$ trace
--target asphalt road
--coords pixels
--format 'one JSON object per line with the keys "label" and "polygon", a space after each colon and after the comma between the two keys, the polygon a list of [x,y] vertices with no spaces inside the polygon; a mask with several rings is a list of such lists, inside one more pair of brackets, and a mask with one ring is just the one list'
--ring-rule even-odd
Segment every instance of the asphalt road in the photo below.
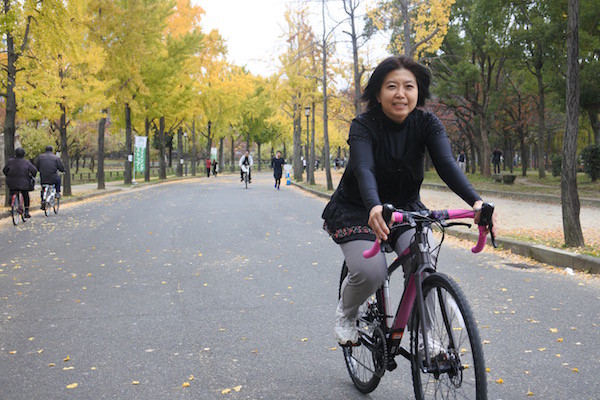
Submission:
{"label": "asphalt road", "polygon": [[[135,189],[62,207],[58,215],[44,216],[39,211],[26,223],[14,228],[7,219],[0,222],[0,399],[364,399],[413,398],[409,363],[400,358],[398,369],[385,375],[379,387],[369,396],[360,395],[349,379],[340,349],[333,340],[332,326],[342,254],[322,230],[321,212],[326,202],[289,186],[274,191],[270,174],[255,174],[251,188],[244,190],[236,176],[187,181]],[[600,392],[600,327],[600,278],[579,274],[569,275],[490,250],[475,256],[468,252],[469,244],[448,238],[442,251],[440,269],[456,278],[468,296],[480,327],[488,369],[489,398],[510,400],[530,397],[545,399],[597,399]],[[392,283],[397,292],[403,278],[398,275]]]}

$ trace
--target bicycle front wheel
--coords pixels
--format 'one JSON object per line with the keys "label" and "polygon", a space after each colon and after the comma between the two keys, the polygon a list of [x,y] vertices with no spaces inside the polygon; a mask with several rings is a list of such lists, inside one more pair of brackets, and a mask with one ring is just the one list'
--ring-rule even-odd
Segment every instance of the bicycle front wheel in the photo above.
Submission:
{"label": "bicycle front wheel", "polygon": [[247,171],[244,175],[245,186],[246,190],[248,188],[249,176]]}
{"label": "bicycle front wheel", "polygon": [[481,341],[471,309],[464,294],[454,280],[444,274],[434,273],[426,278],[423,283],[423,292],[425,308],[425,325],[427,332],[427,345],[430,362],[429,367],[426,363],[420,314],[414,311],[411,326],[411,348],[413,356],[411,361],[414,390],[416,399],[445,399],[449,398],[487,400],[487,389],[485,365]]}
{"label": "bicycle front wheel", "polygon": [[[342,346],[345,361],[349,374],[356,388],[363,393],[369,393],[376,389],[385,371],[386,355],[386,347],[385,336],[379,326],[379,323],[376,317],[377,311],[377,302],[375,296],[372,297],[359,307],[357,326],[359,333],[359,342],[356,346]],[[346,263],[344,262],[341,273],[339,290],[338,294],[341,295],[341,287],[348,273]]]}

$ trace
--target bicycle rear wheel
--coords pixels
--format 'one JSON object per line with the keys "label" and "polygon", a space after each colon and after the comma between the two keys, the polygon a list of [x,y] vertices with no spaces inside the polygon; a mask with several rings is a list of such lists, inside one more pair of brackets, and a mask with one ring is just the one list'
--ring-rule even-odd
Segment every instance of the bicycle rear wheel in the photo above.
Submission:
{"label": "bicycle rear wheel", "polygon": [[[345,362],[351,378],[356,388],[361,392],[366,394],[372,392],[378,385],[385,371],[386,359],[387,361],[385,335],[379,326],[379,322],[376,317],[377,313],[377,300],[374,295],[359,308],[357,323],[359,334],[359,344],[354,346],[342,346]],[[345,261],[342,267],[338,296],[341,296],[341,286],[348,273]]]}
{"label": "bicycle rear wheel", "polygon": [[19,197],[17,194],[13,194],[11,200],[11,215],[12,221],[15,226],[18,225],[19,221],[19,211],[18,213],[19,205]]}
{"label": "bicycle rear wheel", "polygon": [[426,278],[423,283],[423,292],[426,308],[426,321],[428,340],[428,350],[432,366],[428,371],[424,361],[423,338],[419,313],[413,312],[411,328],[411,349],[413,356],[411,361],[414,391],[416,399],[444,399],[448,398],[487,399],[487,389],[485,364],[481,342],[476,324],[472,312],[464,294],[454,280],[444,274],[434,273]]}
{"label": "bicycle rear wheel", "polygon": [[53,206],[53,210],[55,214],[57,214],[59,209],[60,199],[61,198],[55,197]]}
{"label": "bicycle rear wheel", "polygon": [[50,189],[47,187],[45,187],[43,192],[42,199],[42,203],[44,212],[47,217],[49,215],[49,211],[50,203],[47,201],[49,198],[50,197],[49,192]]}

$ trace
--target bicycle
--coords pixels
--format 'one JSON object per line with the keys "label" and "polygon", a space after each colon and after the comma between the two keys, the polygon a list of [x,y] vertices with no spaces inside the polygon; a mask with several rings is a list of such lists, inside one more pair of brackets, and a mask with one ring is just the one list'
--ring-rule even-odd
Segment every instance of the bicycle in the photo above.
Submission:
{"label": "bicycle", "polygon": [[51,207],[56,215],[59,209],[60,203],[60,199],[57,195],[56,188],[54,184],[42,184],[42,204],[44,211],[45,215],[48,216],[50,212],[49,211]]}
{"label": "bicycle", "polygon": [[[471,210],[448,210],[413,212],[406,212],[385,204],[383,214],[385,221],[395,221],[389,236],[401,226],[408,224],[415,230],[410,246],[388,266],[388,277],[382,286],[359,309],[357,323],[360,341],[355,345],[342,346],[347,369],[356,388],[363,393],[370,393],[377,387],[385,372],[394,370],[397,366],[395,357],[400,355],[410,361],[415,398],[419,400],[429,398],[466,398],[487,399],[487,388],[485,364],[481,342],[473,314],[464,294],[456,282],[447,275],[437,272],[437,258],[434,264],[431,257],[434,251],[438,255],[445,236],[445,228],[458,225],[472,226],[463,222],[446,222],[451,219],[474,218],[475,212]],[[412,265],[406,276],[404,291],[395,314],[391,314],[389,285],[391,274],[408,261]],[[494,206],[487,203],[483,205],[479,225],[478,244],[471,249],[475,254],[482,250],[486,242],[486,230],[492,231],[492,217]],[[431,251],[427,237],[429,228],[433,223],[441,229],[442,237],[439,244]],[[386,242],[376,243],[362,255],[366,258],[372,257],[380,251],[393,252],[391,244]],[[410,330],[409,347],[400,344],[406,330]],[[340,290],[348,271],[344,261],[340,282]],[[492,233],[492,244],[496,248],[495,239]]]}
{"label": "bicycle", "polygon": [[12,193],[11,198],[11,214],[13,225],[17,226],[19,222],[19,218],[24,222],[26,222],[24,203],[24,199],[21,191]]}
{"label": "bicycle", "polygon": [[246,190],[248,187],[249,182],[250,184],[249,178],[250,170],[250,166],[242,165],[241,168],[244,176],[243,180]]}

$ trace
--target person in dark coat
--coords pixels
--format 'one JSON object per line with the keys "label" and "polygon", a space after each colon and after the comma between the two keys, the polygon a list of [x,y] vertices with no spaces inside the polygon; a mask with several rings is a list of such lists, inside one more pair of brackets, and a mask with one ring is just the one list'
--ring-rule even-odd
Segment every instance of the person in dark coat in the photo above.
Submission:
{"label": "person in dark coat", "polygon": [[56,197],[60,199],[61,183],[61,178],[59,172],[65,172],[65,168],[63,162],[57,155],[53,154],[53,146],[46,146],[46,151],[38,156],[34,162],[36,167],[40,173],[40,181],[42,188],[40,195],[42,200],[42,209],[44,208],[43,197],[43,185],[54,185],[57,193]]}
{"label": "person in dark coat", "polygon": [[3,172],[6,177],[6,183],[10,191],[11,196],[21,191],[24,199],[25,212],[24,217],[30,218],[29,210],[30,202],[29,190],[30,188],[30,176],[35,177],[38,171],[32,163],[24,158],[25,154],[25,150],[21,148],[17,148],[15,151],[15,158],[10,158],[7,162],[3,169]]}
{"label": "person in dark coat", "polygon": [[271,165],[273,169],[274,179],[275,179],[275,183],[274,187],[278,190],[280,190],[280,185],[283,169],[282,167],[285,162],[285,161],[282,157],[281,159],[282,154],[280,150],[276,152],[276,157],[272,158]]}

